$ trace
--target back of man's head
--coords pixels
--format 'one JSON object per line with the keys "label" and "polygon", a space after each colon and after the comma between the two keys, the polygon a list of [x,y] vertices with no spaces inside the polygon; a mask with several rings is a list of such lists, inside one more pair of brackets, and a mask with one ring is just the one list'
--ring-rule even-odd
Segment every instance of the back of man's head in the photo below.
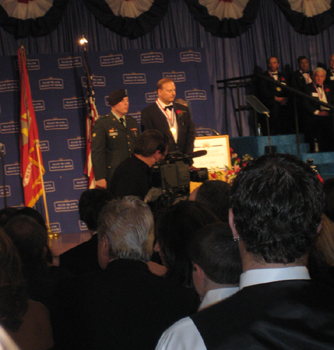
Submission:
{"label": "back of man's head", "polygon": [[99,217],[98,224],[98,237],[101,241],[105,235],[108,240],[110,248],[110,258],[115,259],[119,258],[140,260],[148,262],[152,253],[154,236],[153,227],[153,216],[149,206],[136,197],[132,196],[127,196],[122,199],[113,200],[105,205]]}
{"label": "back of man's head", "polygon": [[228,214],[230,205],[229,202],[229,191],[231,186],[227,183],[223,181],[217,180],[207,180],[200,186],[197,192],[196,196],[195,201],[201,203],[217,216],[222,222],[228,222]]}
{"label": "back of man's head", "polygon": [[161,154],[164,154],[167,148],[168,142],[168,138],[159,131],[154,129],[150,129],[144,131],[137,139],[134,148],[134,153],[140,155],[144,157],[149,157],[156,153],[156,151],[160,151]]}
{"label": "back of man's head", "polygon": [[89,230],[93,231],[97,231],[98,221],[98,216],[105,204],[113,198],[113,196],[109,190],[105,189],[90,189],[83,192],[80,197],[79,204],[79,212],[80,218],[87,226]]}
{"label": "back of man's head", "polygon": [[196,232],[189,248],[189,255],[193,263],[196,263],[205,273],[208,278],[213,282],[220,284],[239,284],[239,277],[242,272],[242,265],[240,256],[238,243],[234,241],[231,229],[228,223],[214,223],[205,226]]}
{"label": "back of man's head", "polygon": [[41,226],[34,218],[24,215],[16,215],[5,225],[4,229],[6,233],[11,239],[18,250],[20,257],[25,268],[37,266],[41,264],[44,266],[45,262],[45,249],[47,245],[47,234],[46,229]]}
{"label": "back of man's head", "polygon": [[263,156],[253,161],[249,162],[247,166],[240,171],[231,188],[231,203],[234,219],[234,227],[245,245],[248,252],[252,253],[255,257],[268,263],[293,263],[298,259],[304,257],[316,240],[318,227],[321,221],[321,215],[323,207],[323,197],[321,185],[314,171],[305,163],[290,154],[273,154]]}

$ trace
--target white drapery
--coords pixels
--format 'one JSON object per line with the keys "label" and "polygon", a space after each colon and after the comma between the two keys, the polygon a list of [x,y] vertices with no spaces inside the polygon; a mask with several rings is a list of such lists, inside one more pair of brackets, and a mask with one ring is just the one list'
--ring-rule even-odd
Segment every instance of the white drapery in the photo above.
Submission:
{"label": "white drapery", "polygon": [[152,5],[154,1],[152,0],[106,0],[106,2],[115,15],[118,16],[126,17],[131,18],[137,18],[143,13],[149,10]]}
{"label": "white drapery", "polygon": [[23,1],[17,0],[0,0],[0,4],[6,11],[9,17],[11,17],[24,20],[29,19],[35,19],[44,16],[47,11],[53,6],[53,0],[27,0]]}

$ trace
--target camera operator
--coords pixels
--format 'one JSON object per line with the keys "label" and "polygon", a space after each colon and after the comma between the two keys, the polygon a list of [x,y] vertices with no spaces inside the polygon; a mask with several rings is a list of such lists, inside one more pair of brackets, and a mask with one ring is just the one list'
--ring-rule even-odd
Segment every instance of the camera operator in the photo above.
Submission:
{"label": "camera operator", "polygon": [[114,195],[122,197],[124,196],[131,195],[137,196],[143,200],[152,187],[152,173],[151,169],[154,164],[164,159],[168,151],[168,139],[160,131],[151,129],[149,130],[145,130],[137,139],[134,148],[134,154],[120,164],[116,169],[111,182],[111,191]]}

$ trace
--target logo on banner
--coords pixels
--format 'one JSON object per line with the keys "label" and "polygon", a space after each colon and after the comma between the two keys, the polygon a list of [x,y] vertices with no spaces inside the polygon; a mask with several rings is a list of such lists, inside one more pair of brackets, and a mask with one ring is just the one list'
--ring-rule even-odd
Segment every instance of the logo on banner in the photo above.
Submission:
{"label": "logo on banner", "polygon": [[49,224],[51,225],[49,225],[52,232],[55,233],[61,233],[61,227],[60,223],[56,222],[52,223]]}
{"label": "logo on banner", "polygon": [[73,97],[75,98],[67,98],[63,99],[63,108],[66,109],[76,109],[84,107],[86,108],[86,99],[83,97],[77,97],[79,98]]}
{"label": "logo on banner", "polygon": [[79,55],[79,57],[75,57],[61,58],[58,59],[58,65],[59,69],[69,69],[78,67],[82,67],[82,59]]}
{"label": "logo on banner", "polygon": [[202,62],[201,53],[199,52],[188,51],[186,52],[180,52],[180,60],[182,63],[187,62]]}
{"label": "logo on banner", "polygon": [[87,225],[82,221],[80,220],[78,221],[79,227],[79,229],[82,231],[87,231],[88,229]]}
{"label": "logo on banner", "polygon": [[55,185],[54,181],[46,181],[48,182],[44,182],[45,193],[46,192],[55,192]]}
{"label": "logo on banner", "polygon": [[158,96],[157,92],[147,92],[149,93],[145,93],[145,99],[146,103],[154,103],[158,97]]}
{"label": "logo on banner", "polygon": [[69,119],[62,118],[64,119],[60,119],[54,118],[56,119],[52,119],[44,120],[43,122],[44,126],[44,130],[58,130],[69,129],[68,120]]}
{"label": "logo on banner", "polygon": [[0,197],[4,197],[6,192],[6,197],[12,196],[11,195],[11,189],[9,185],[6,185],[4,190],[4,186],[0,186]]}
{"label": "logo on banner", "polygon": [[34,100],[36,101],[32,101],[35,113],[36,112],[45,110],[45,102],[42,100]]}
{"label": "logo on banner", "polygon": [[78,137],[74,139],[67,139],[68,147],[70,150],[84,148],[86,147],[86,139],[83,137]]}
{"label": "logo on banner", "polygon": [[14,163],[16,164],[11,164],[5,165],[5,174],[9,176],[18,175],[20,175],[20,164],[18,164]]}
{"label": "logo on banner", "polygon": [[119,65],[123,65],[124,63],[124,59],[122,54],[116,54],[118,55],[100,56],[100,66],[103,67]]}
{"label": "logo on banner", "polygon": [[18,133],[19,131],[19,123],[17,122],[5,122],[0,124],[0,133],[3,134]]}
{"label": "logo on banner", "polygon": [[78,200],[67,200],[63,201],[58,201],[54,202],[54,206],[55,212],[63,212],[78,211]]}
{"label": "logo on banner", "polygon": [[164,78],[168,78],[172,79],[175,83],[179,82],[183,82],[186,81],[186,76],[185,72],[164,72],[163,75]]}
{"label": "logo on banner", "polygon": [[19,81],[15,80],[7,80],[3,81],[0,81],[0,92],[18,91],[20,90],[19,83]]}
{"label": "logo on banner", "polygon": [[87,189],[88,187],[88,178],[80,178],[76,179],[73,179],[73,189],[76,190],[80,190]]}
{"label": "logo on banner", "polygon": [[[105,76],[92,76],[92,85],[95,87],[105,87],[106,85],[106,80]],[[84,76],[82,77],[81,78],[82,86],[86,88],[87,86],[87,80],[85,76]]]}
{"label": "logo on banner", "polygon": [[40,90],[57,89],[64,89],[64,83],[63,79],[59,78],[55,78],[49,77],[51,78],[44,79],[40,79],[39,82],[39,88]]}
{"label": "logo on banner", "polygon": [[146,84],[146,74],[144,73],[129,73],[127,74],[123,74],[123,83],[126,84]]}
{"label": "logo on banner", "polygon": [[162,53],[154,52],[152,52],[150,53],[141,54],[140,56],[141,64],[158,63],[164,63],[164,58]]}
{"label": "logo on banner", "polygon": [[47,140],[42,140],[44,141],[40,141],[40,148],[42,152],[46,151],[50,151],[49,141]]}
{"label": "logo on banner", "polygon": [[48,162],[50,172],[61,171],[65,171],[74,170],[74,166],[73,161],[72,159],[62,160],[62,159],[60,160],[52,160]]}
{"label": "logo on banner", "polygon": [[133,116],[131,117],[135,118],[139,125],[141,122],[141,112],[137,112],[135,113],[128,113],[128,115]]}
{"label": "logo on banner", "polygon": [[[30,70],[40,70],[40,63],[39,59],[28,59],[26,60],[27,64],[27,69]],[[18,70],[19,70],[19,60],[15,60],[15,69]]]}
{"label": "logo on banner", "polygon": [[193,89],[195,90],[186,90],[185,93],[185,99],[188,100],[207,100],[207,95],[205,90],[199,90]]}

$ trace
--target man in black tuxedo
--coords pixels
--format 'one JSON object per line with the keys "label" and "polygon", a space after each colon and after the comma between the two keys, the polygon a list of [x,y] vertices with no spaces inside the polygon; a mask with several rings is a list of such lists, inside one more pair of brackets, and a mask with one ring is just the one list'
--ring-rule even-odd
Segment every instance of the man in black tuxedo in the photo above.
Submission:
{"label": "man in black tuxedo", "polygon": [[323,195],[322,186],[314,170],[296,157],[288,154],[272,154],[263,156],[251,162],[239,172],[231,188],[230,224],[235,241],[239,246],[243,269],[240,279],[240,291],[221,302],[197,313],[189,318],[189,322],[182,329],[178,329],[179,321],[163,334],[156,349],[164,350],[245,349],[269,350],[274,349],[334,349],[334,304],[332,288],[311,280],[306,266],[310,249],[314,245],[321,227],[321,218],[323,207]]}
{"label": "man in black tuxedo", "polygon": [[136,197],[132,196],[127,196],[122,199],[109,201],[104,207],[99,216],[98,237],[98,260],[102,270],[79,276],[72,280],[64,281],[58,285],[55,295],[55,302],[51,312],[55,341],[57,349],[118,350],[153,350],[162,332],[180,318],[193,313],[197,310],[199,303],[198,295],[193,289],[180,286],[174,280],[155,275],[150,271],[147,263],[151,258],[154,235],[154,226],[153,215],[148,205]]}
{"label": "man in black tuxedo", "polygon": [[[270,124],[270,135],[278,135],[288,133],[293,125],[293,118],[291,121],[291,116],[287,107],[288,99],[287,91],[280,87],[273,84],[269,81],[262,78],[259,83],[259,95],[261,102],[270,110],[270,116],[269,120]],[[263,76],[273,81],[279,82],[283,85],[287,85],[286,80],[282,73],[278,72],[279,63],[277,57],[271,56],[267,61],[267,69],[263,74]],[[267,126],[265,116],[261,114],[259,120],[262,127],[262,133],[267,136]]]}
{"label": "man in black tuxedo", "polygon": [[93,169],[96,181],[96,188],[110,188],[112,177],[115,170],[118,165],[132,154],[135,141],[139,133],[139,129],[137,121],[132,117],[127,115],[129,107],[129,101],[126,89],[113,91],[109,96],[108,101],[111,108],[111,112],[104,116],[100,116],[94,124],[92,132],[91,152]]}
{"label": "man in black tuxedo", "polygon": [[312,83],[306,85],[305,89],[305,93],[313,97],[316,101],[304,100],[305,116],[305,140],[312,145],[317,142],[319,146],[319,151],[324,152],[334,150],[333,131],[333,111],[332,111],[325,107],[320,105],[317,101],[325,102],[334,106],[334,91],[331,87],[324,84],[326,77],[326,72],[323,68],[319,67],[314,70]]}
{"label": "man in black tuxedo", "polygon": [[325,84],[330,86],[333,90],[334,88],[334,55],[333,53],[330,57],[329,63],[329,67],[326,72],[326,79]]}
{"label": "man in black tuxedo", "polygon": [[298,90],[302,92],[304,91],[306,85],[312,82],[312,72],[309,71],[309,64],[308,59],[304,56],[299,56],[297,60],[298,64],[298,69],[292,73],[291,78],[291,87]]}
{"label": "man in black tuxedo", "polygon": [[157,88],[158,98],[155,103],[142,110],[141,115],[141,130],[154,129],[158,130],[164,134],[169,138],[169,152],[179,152],[183,154],[192,154],[194,145],[194,141],[196,134],[194,123],[192,121],[188,107],[177,103],[173,103],[176,95],[176,88],[172,79],[164,78],[157,83]]}

